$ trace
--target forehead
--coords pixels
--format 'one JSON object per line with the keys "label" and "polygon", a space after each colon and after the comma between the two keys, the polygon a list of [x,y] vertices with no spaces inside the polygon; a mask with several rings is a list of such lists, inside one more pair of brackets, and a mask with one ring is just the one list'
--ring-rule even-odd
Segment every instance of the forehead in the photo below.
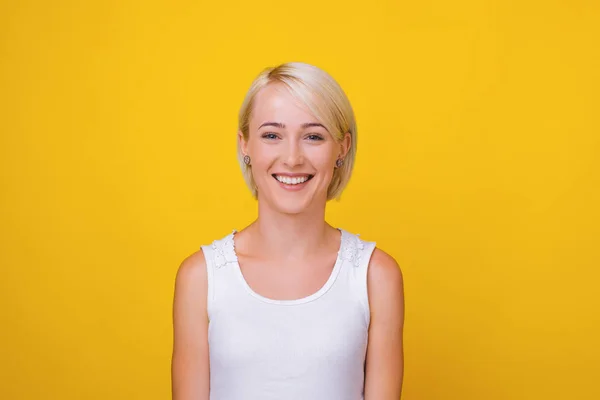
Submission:
{"label": "forehead", "polygon": [[259,91],[256,95],[250,120],[250,127],[255,129],[256,127],[265,122],[279,122],[290,126],[303,124],[309,122],[321,122],[311,113],[306,105],[305,105],[290,92],[288,88],[280,84],[270,84]]}

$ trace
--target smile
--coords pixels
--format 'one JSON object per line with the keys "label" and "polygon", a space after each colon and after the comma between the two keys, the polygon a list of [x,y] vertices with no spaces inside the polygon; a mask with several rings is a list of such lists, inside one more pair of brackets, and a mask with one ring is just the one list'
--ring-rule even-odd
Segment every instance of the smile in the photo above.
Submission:
{"label": "smile", "polygon": [[298,185],[304,183],[313,178],[314,175],[306,174],[308,175],[289,176],[273,174],[272,176],[278,181],[281,183],[288,185]]}

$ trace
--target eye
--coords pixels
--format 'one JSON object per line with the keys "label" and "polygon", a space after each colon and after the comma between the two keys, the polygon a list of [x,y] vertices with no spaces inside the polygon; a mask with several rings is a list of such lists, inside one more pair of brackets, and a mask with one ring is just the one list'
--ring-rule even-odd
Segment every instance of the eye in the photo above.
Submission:
{"label": "eye", "polygon": [[323,136],[322,136],[319,134],[310,134],[306,137],[310,140],[313,141],[320,141],[324,140]]}
{"label": "eye", "polygon": [[266,132],[268,133],[264,133],[261,137],[265,139],[272,140],[277,139],[277,134],[270,132]]}

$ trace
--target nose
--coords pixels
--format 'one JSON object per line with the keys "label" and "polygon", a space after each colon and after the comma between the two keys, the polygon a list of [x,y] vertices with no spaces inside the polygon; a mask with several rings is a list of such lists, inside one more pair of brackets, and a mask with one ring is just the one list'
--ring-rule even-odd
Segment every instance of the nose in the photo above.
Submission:
{"label": "nose", "polygon": [[283,158],[284,162],[287,166],[292,167],[302,164],[304,160],[304,156],[302,146],[298,142],[294,140],[290,140],[286,147],[286,151]]}

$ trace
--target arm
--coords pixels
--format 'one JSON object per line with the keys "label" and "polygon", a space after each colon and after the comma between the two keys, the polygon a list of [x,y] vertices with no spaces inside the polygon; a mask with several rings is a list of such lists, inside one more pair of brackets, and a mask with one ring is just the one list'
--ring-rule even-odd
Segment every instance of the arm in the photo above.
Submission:
{"label": "arm", "polygon": [[366,359],[365,390],[365,400],[399,400],[401,395],[404,363],[403,346],[404,301],[402,273],[396,261],[389,255],[379,249],[375,249],[370,261],[367,277],[368,294],[371,313],[371,319]]}
{"label": "arm", "polygon": [[198,251],[184,260],[178,269],[175,284],[173,307],[173,350],[171,367],[173,400],[209,400],[209,372],[208,339],[207,294],[208,287],[207,283],[206,262],[202,251]]}

